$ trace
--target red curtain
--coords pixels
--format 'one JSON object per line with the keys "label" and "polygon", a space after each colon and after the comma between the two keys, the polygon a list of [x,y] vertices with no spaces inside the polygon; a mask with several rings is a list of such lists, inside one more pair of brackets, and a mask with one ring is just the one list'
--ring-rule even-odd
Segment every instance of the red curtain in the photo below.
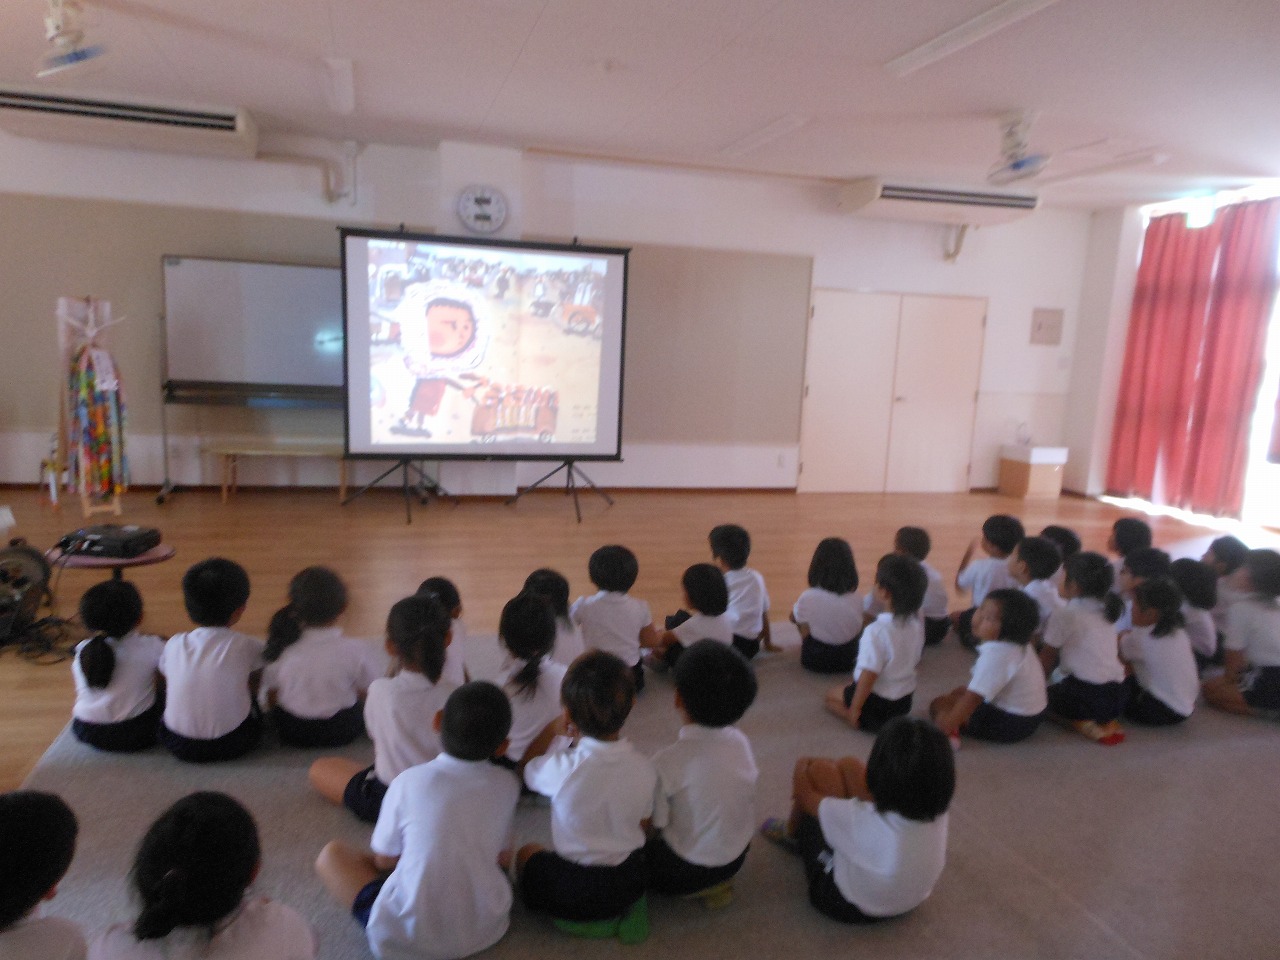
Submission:
{"label": "red curtain", "polygon": [[1218,515],[1238,515],[1242,504],[1249,426],[1262,373],[1266,332],[1277,284],[1277,242],[1280,237],[1280,198],[1224,207],[1209,227],[1188,230],[1182,214],[1155,218],[1148,226],[1136,285],[1108,469],[1107,488],[1115,494],[1153,497],[1158,463],[1163,469],[1165,502]]}

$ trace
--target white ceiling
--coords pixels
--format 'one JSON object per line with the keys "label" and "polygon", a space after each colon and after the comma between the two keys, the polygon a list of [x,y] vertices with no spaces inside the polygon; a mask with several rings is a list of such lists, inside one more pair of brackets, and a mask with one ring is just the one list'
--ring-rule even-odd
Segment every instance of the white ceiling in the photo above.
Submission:
{"label": "white ceiling", "polygon": [[[879,174],[898,182],[979,188],[1000,154],[999,116],[1013,110],[1035,110],[1032,149],[1057,154],[1043,176],[1056,179],[1136,153],[1161,153],[1167,160],[1035,186],[1049,205],[1095,207],[1161,200],[1280,176],[1280,2],[1276,0],[1060,0],[949,56],[900,78],[885,63],[994,6],[1001,0],[207,0],[85,0],[88,40],[106,46],[106,56],[52,80],[35,81],[36,63],[50,50],[43,35],[44,0],[5,0],[0,5],[0,85],[249,109],[264,131],[411,146],[459,140],[593,157],[836,180]],[[328,61],[351,61],[355,108],[344,113]],[[752,150],[739,145],[758,131],[787,131]]]}

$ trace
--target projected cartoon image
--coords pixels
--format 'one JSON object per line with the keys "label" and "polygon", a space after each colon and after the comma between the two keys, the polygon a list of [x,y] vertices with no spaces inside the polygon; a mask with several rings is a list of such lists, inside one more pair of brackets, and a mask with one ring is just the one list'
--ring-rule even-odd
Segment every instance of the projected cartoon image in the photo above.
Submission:
{"label": "projected cartoon image", "polygon": [[591,444],[596,441],[601,347],[601,298],[606,265],[591,258],[522,251],[485,251],[484,256],[442,245],[382,240],[369,243],[370,438],[373,444],[394,445],[399,437],[430,443],[493,443],[502,439]]}

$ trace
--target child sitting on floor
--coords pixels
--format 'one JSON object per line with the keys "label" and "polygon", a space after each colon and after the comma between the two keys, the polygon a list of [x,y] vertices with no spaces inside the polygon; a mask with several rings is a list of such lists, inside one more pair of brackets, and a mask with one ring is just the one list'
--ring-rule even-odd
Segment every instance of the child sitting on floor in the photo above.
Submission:
{"label": "child sitting on floor", "polygon": [[797,761],[793,776],[793,809],[788,822],[770,818],[762,827],[762,834],[799,854],[805,865],[810,903],[823,914],[846,923],[871,923],[903,915],[921,904],[931,893],[945,865],[948,829],[947,811],[955,790],[955,760],[947,738],[928,720],[903,717],[889,721],[877,736],[866,765],[851,756],[837,760],[804,757]]}
{"label": "child sitting on floor", "polygon": [[656,651],[645,661],[652,667],[661,670],[675,665],[686,648],[699,640],[708,639],[728,646],[733,644],[732,624],[727,613],[728,592],[724,574],[713,564],[701,563],[686,568],[681,580],[686,608],[666,620],[667,629],[657,636],[654,642]]}
{"label": "child sitting on floor", "polygon": [[1263,715],[1280,711],[1280,554],[1268,548],[1248,551],[1241,566],[1229,577],[1228,586],[1242,597],[1229,607],[1224,642],[1224,675],[1205,682],[1203,689],[1207,701],[1214,707],[1238,714]]}
{"label": "child sitting on floor", "polygon": [[178,759],[197,763],[235,759],[253,750],[260,741],[263,726],[253,697],[263,664],[263,642],[230,629],[242,618],[250,593],[249,577],[243,567],[228,559],[212,558],[191,566],[182,579],[185,608],[197,629],[172,637],[166,644],[157,666],[166,679],[166,703],[158,739]]}
{"label": "child sitting on floor", "polygon": [[[1025,535],[1021,521],[1009,515],[993,515],[983,523],[981,536],[970,543],[962,557],[955,583],[957,590],[971,593],[971,605],[968,609],[951,614],[952,623],[962,644],[971,647],[976,646],[970,627],[973,614],[991,590],[1017,586],[1008,569],[1008,559]],[[980,551],[987,555],[983,557],[976,556]]]}
{"label": "child sitting on floor", "polygon": [[627,942],[638,942],[647,936],[645,832],[652,817],[657,776],[653,763],[619,735],[635,700],[632,672],[621,659],[602,650],[585,652],[569,669],[562,684],[566,737],[558,738],[546,754],[528,761],[523,774],[528,788],[551,798],[552,851],[531,843],[518,850],[519,889],[528,908],[549,913],[563,931],[585,936],[617,936]]}
{"label": "child sitting on floor", "polygon": [[345,636],[338,621],[347,608],[347,587],[335,572],[319,565],[303,569],[290,580],[287,604],[272,617],[263,658],[267,661],[259,693],[260,703],[269,713],[282,744],[300,747],[331,747],[349,744],[363,733],[363,698],[372,682],[387,673],[388,657],[374,645]]}
{"label": "child sitting on floor", "polygon": [[452,686],[458,686],[470,680],[465,664],[466,628],[462,620],[463,606],[459,590],[451,580],[442,576],[434,576],[426,579],[420,584],[416,593],[433,597],[448,611],[450,618],[450,642],[445,651],[445,660],[441,675],[444,682]]}
{"label": "child sitting on floor", "polygon": [[440,740],[429,719],[441,708],[454,687],[443,680],[442,670],[450,633],[450,615],[440,603],[428,595],[417,595],[399,600],[389,611],[386,627],[386,652],[399,661],[399,673],[372,682],[364,705],[364,724],[374,746],[374,764],[367,767],[345,757],[323,757],[312,763],[309,773],[311,785],[332,804],[345,806],[367,823],[375,823],[387,788],[404,769],[432,760],[440,751]]}
{"label": "child sitting on floor", "polygon": [[800,662],[803,668],[818,673],[843,673],[851,670],[857,657],[858,639],[862,630],[862,602],[857,590],[859,579],[852,548],[845,539],[830,536],[817,544],[808,571],[808,587],[795,602],[790,617],[802,636]]}
{"label": "child sitting on floor", "polygon": [[581,627],[585,649],[603,650],[619,657],[632,671],[636,692],[644,687],[644,670],[641,664],[641,646],[652,646],[658,635],[647,603],[629,595],[639,573],[637,557],[630,549],[620,545],[606,545],[593,552],[589,558],[588,570],[591,581],[599,589],[595,595],[577,598],[570,610],[570,618]]}
{"label": "child sitting on floor", "polygon": [[53,898],[73,859],[78,829],[76,816],[60,797],[50,793],[23,790],[0,794],[0,957],[18,960],[85,960],[86,941],[78,926],[65,918],[39,916],[40,904]]}
{"label": "child sitting on floor", "polygon": [[1117,575],[1125,558],[1133,551],[1153,547],[1153,531],[1147,522],[1137,517],[1123,517],[1115,520],[1105,548],[1116,556],[1112,563]]}
{"label": "child sitting on floor", "polygon": [[[948,614],[949,600],[946,586],[940,573],[926,561],[931,549],[931,539],[927,531],[920,527],[904,526],[895,531],[894,552],[910,557],[919,562],[926,575],[928,584],[921,608],[925,629],[925,646],[932,646],[942,642],[952,625]],[[884,610],[875,599],[874,593],[868,593],[863,603],[864,621],[869,623]]]}
{"label": "child sitting on floor", "polygon": [[523,589],[546,597],[551,604],[556,617],[556,634],[551,659],[567,668],[585,649],[581,630],[569,616],[569,600],[570,586],[568,580],[557,571],[549,568],[538,568],[526,578]]}
{"label": "child sitting on floor", "polygon": [[1047,705],[1045,674],[1031,642],[1039,629],[1040,615],[1034,600],[1023,591],[1004,588],[989,593],[973,618],[973,632],[980,642],[969,683],[935,699],[930,706],[930,716],[956,746],[961,734],[981,740],[1003,743],[1018,742],[1032,736],[1043,718]]}
{"label": "child sitting on floor", "polygon": [[924,628],[918,613],[927,585],[926,575],[916,560],[897,554],[887,554],[878,563],[874,588],[877,598],[887,609],[862,632],[852,684],[828,690],[825,699],[826,708],[850,725],[874,733],[891,718],[909,713],[916,684],[916,670],[924,646]]}
{"label": "child sitting on floor", "polygon": [[732,899],[732,879],[744,862],[755,825],[754,802],[758,772],[749,741],[736,725],[756,697],[757,683],[751,664],[730,646],[703,639],[688,647],[675,666],[676,707],[683,721],[677,742],[659,751],[653,758],[658,777],[652,826],[656,829],[645,846],[650,888],[662,893],[698,897],[709,907],[725,907]]}
{"label": "child sitting on floor", "polygon": [[1237,537],[1226,535],[1213,540],[1201,559],[1214,571],[1218,586],[1218,597],[1212,613],[1218,634],[1225,635],[1228,609],[1242,596],[1231,584],[1231,577],[1240,568],[1249,552],[1247,545]]}
{"label": "child sitting on floor", "polygon": [[1164,726],[1180,723],[1191,715],[1199,692],[1199,678],[1189,638],[1183,629],[1182,594],[1172,579],[1158,577],[1145,580],[1135,587],[1131,618],[1134,626],[1120,639],[1120,657],[1129,669],[1124,717],[1143,725]]}
{"label": "child sitting on floor", "polygon": [[161,960],[173,957],[214,957],[241,960],[314,960],[317,948],[312,928],[294,909],[264,896],[245,897],[261,866],[259,833],[251,815],[238,801],[221,792],[196,792],[176,802],[155,821],[142,840],[129,877],[140,908],[134,923],[113,925],[97,937],[89,950],[89,960]]}
{"label": "child sitting on floor", "polygon": [[315,867],[328,892],[363,925],[374,956],[450,960],[482,951],[500,940],[508,929],[513,893],[498,862],[510,832],[520,786],[514,774],[489,761],[504,754],[512,715],[506,696],[494,685],[480,680],[455,689],[431,721],[440,736],[444,751],[430,762],[411,768],[395,779],[387,793],[367,852],[335,840],[323,847]]}
{"label": "child sitting on floor", "polygon": [[541,745],[533,756],[544,752],[554,732],[548,729],[562,717],[561,688],[567,668],[549,658],[555,638],[555,616],[550,602],[544,596],[526,590],[504,604],[499,623],[499,641],[511,659],[496,681],[510,700],[512,719],[504,758],[521,769],[524,756],[535,743]]}
{"label": "child sitting on floor", "polygon": [[1008,569],[1018,588],[1032,598],[1038,606],[1040,621],[1037,632],[1041,631],[1052,613],[1064,605],[1057,587],[1051,579],[1061,566],[1061,556],[1057,547],[1051,540],[1041,537],[1025,537],[1017,546],[1008,561]]}
{"label": "child sitting on floor", "polygon": [[1180,558],[1171,562],[1169,575],[1181,591],[1184,599],[1181,609],[1185,628],[1199,670],[1222,663],[1221,643],[1213,617],[1218,595],[1218,582],[1212,568],[1202,561],[1186,558]]}
{"label": "child sitting on floor", "polygon": [[750,536],[744,528],[735,524],[723,524],[712,529],[708,536],[712,557],[712,561],[724,574],[729,595],[728,614],[733,630],[733,644],[749,661],[762,650],[775,651],[779,649],[772,643],[768,616],[770,603],[763,575],[746,565],[752,548]]}
{"label": "child sitting on floor", "polygon": [[78,740],[100,750],[122,752],[144,750],[154,746],[164,706],[164,690],[158,667],[165,643],[157,636],[137,632],[143,616],[143,601],[137,589],[131,582],[111,579],[90,587],[81,598],[79,607],[82,624],[96,635],[76,645],[72,666],[76,695],[71,729]]}
{"label": "child sitting on floor", "polygon": [[1073,728],[1088,738],[1105,745],[1120,744],[1125,738],[1118,722],[1125,702],[1124,667],[1119,661],[1116,622],[1124,610],[1121,598],[1111,591],[1114,569],[1103,555],[1083,551],[1068,561],[1064,583],[1065,606],[1054,614],[1045,630],[1040,657],[1045,674],[1052,680],[1047,692],[1050,711],[1070,722]]}

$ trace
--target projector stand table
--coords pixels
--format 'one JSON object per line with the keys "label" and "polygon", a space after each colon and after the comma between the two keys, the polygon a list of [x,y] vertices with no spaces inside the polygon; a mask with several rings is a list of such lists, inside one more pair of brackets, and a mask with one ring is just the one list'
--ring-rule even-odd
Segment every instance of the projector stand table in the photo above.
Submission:
{"label": "projector stand table", "polygon": [[[411,493],[415,492],[421,505],[427,505],[429,496],[434,495],[451,499],[456,507],[460,500],[422,470],[419,462],[415,462],[408,457],[396,461],[373,480],[342,500],[341,505],[345,506],[371,489],[398,469],[401,471],[401,487],[405,505],[407,525],[412,523]],[[417,474],[418,482],[410,484],[409,473],[411,469]]]}
{"label": "projector stand table", "polygon": [[140,554],[129,558],[100,556],[88,554],[65,553],[58,547],[54,547],[46,552],[45,557],[51,566],[84,569],[110,569],[112,580],[123,580],[123,569],[161,563],[172,558],[177,553],[173,546],[162,543]]}
{"label": "projector stand table", "polygon": [[598,487],[572,459],[566,459],[562,463],[527,487],[517,493],[506,501],[507,506],[516,503],[523,495],[536,489],[553,476],[562,470],[566,471],[565,496],[572,494],[578,524],[582,522],[578,491],[579,487],[576,478],[580,478],[592,491],[600,496],[611,506],[615,503],[610,496]]}

